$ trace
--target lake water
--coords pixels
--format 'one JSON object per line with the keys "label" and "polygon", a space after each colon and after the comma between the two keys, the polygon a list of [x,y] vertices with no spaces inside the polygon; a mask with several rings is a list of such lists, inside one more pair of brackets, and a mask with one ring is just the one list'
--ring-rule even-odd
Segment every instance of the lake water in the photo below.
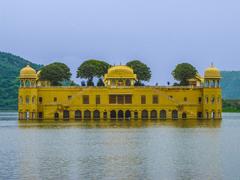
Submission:
{"label": "lake water", "polygon": [[223,114],[223,120],[195,120],[139,121],[101,121],[79,122],[40,123],[34,122],[21,123],[17,121],[17,113],[0,113],[0,179],[72,179],[180,179],[197,179],[201,180],[210,179],[240,179],[240,114],[228,113]]}

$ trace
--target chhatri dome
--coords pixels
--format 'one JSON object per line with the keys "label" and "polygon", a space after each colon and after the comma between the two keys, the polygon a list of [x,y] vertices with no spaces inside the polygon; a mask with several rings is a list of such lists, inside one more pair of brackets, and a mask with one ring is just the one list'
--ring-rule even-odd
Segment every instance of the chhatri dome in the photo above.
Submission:
{"label": "chhatri dome", "polygon": [[217,68],[212,64],[211,65],[211,66],[206,69],[204,73],[204,78],[213,78],[220,79],[221,78],[221,74],[219,69]]}
{"label": "chhatri dome", "polygon": [[36,79],[37,77],[37,75],[36,70],[35,70],[28,65],[27,66],[21,69],[20,74],[20,79]]}
{"label": "chhatri dome", "polygon": [[117,86],[122,86],[126,85],[127,86],[134,85],[134,83],[137,79],[137,77],[135,73],[134,75],[133,69],[125,65],[116,65],[118,66],[114,66],[110,68],[109,67],[107,74],[105,74],[104,79],[104,81],[106,85]]}

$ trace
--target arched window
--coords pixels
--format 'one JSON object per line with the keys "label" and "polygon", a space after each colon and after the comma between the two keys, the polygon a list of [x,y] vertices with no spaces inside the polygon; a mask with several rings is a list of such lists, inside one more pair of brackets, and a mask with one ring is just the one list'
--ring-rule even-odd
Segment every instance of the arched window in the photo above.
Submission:
{"label": "arched window", "polygon": [[82,114],[80,110],[76,110],[75,113],[75,120],[79,120],[82,119]]}
{"label": "arched window", "polygon": [[122,110],[119,110],[118,113],[118,118],[119,120],[123,120],[124,116],[124,114]]}
{"label": "arched window", "polygon": [[31,85],[29,80],[26,80],[25,82],[25,86],[28,87],[32,86]]}
{"label": "arched window", "polygon": [[100,111],[99,110],[95,110],[93,113],[93,119],[95,120],[99,120],[100,118]]}
{"label": "arched window", "polygon": [[103,119],[106,120],[107,120],[107,112],[105,110],[103,113]]}
{"label": "arched window", "polygon": [[131,111],[129,110],[128,109],[125,113],[125,118],[126,120],[130,120],[131,118]]}
{"label": "arched window", "polygon": [[187,119],[187,114],[188,113],[184,112],[182,114],[182,119]]}
{"label": "arched window", "polygon": [[84,119],[86,120],[90,120],[91,118],[91,111],[87,110],[85,110],[84,113]]}
{"label": "arched window", "polygon": [[198,112],[197,115],[197,119],[202,119],[202,112]]}
{"label": "arched window", "polygon": [[34,105],[36,97],[34,95],[32,98],[32,102]]}
{"label": "arched window", "polygon": [[130,86],[131,84],[131,82],[128,78],[126,81],[126,86]]}
{"label": "arched window", "polygon": [[147,110],[143,110],[142,113],[142,118],[143,120],[147,120],[148,118],[148,111]]}
{"label": "arched window", "polygon": [[135,111],[134,114],[134,120],[138,120],[138,111]]}
{"label": "arched window", "polygon": [[24,86],[24,81],[22,79],[20,82],[20,87],[24,87],[25,85]]}
{"label": "arched window", "polygon": [[216,115],[215,111],[212,111],[211,116],[212,120],[213,119],[217,118],[215,117]]}
{"label": "arched window", "polygon": [[30,102],[30,100],[29,96],[26,96],[26,104],[29,104]]}
{"label": "arched window", "polygon": [[23,103],[23,99],[21,95],[19,98],[19,104],[22,104]]}
{"label": "arched window", "polygon": [[157,111],[156,110],[152,110],[151,113],[151,120],[156,120],[157,118]]}
{"label": "arched window", "polygon": [[31,87],[35,87],[35,81],[31,81]]}
{"label": "arched window", "polygon": [[56,112],[54,114],[54,119],[57,120],[59,119],[59,114],[60,113]]}
{"label": "arched window", "polygon": [[114,120],[115,118],[116,120],[116,112],[117,111],[113,110],[110,112],[110,119]]}
{"label": "arched window", "polygon": [[177,110],[173,110],[172,113],[172,119],[178,119],[178,111]]}
{"label": "arched window", "polygon": [[68,120],[69,118],[69,111],[68,110],[64,110],[63,113],[63,119]]}
{"label": "arched window", "polygon": [[166,110],[161,110],[160,113],[160,119],[164,120],[165,118],[166,120]]}

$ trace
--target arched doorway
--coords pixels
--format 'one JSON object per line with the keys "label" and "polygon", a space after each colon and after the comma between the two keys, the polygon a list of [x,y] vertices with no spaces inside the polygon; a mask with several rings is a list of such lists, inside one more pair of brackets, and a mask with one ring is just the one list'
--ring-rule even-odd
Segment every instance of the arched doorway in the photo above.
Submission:
{"label": "arched doorway", "polygon": [[134,113],[134,120],[138,120],[138,112],[136,110]]}
{"label": "arched doorway", "polygon": [[215,111],[212,111],[211,116],[212,119],[215,119]]}
{"label": "arched doorway", "polygon": [[156,120],[157,118],[157,111],[156,110],[152,110],[151,113],[150,118],[151,116],[151,120]]}
{"label": "arched doorway", "polygon": [[147,110],[143,110],[142,112],[142,116],[141,116],[143,120],[147,120],[148,118],[148,111]]}
{"label": "arched doorway", "polygon": [[124,114],[122,110],[119,110],[118,113],[118,118],[119,120],[123,120],[124,118]]}
{"label": "arched doorway", "polygon": [[59,119],[59,114],[60,113],[56,112],[54,114],[54,119],[57,120]]}
{"label": "arched doorway", "polygon": [[187,114],[188,113],[184,112],[182,114],[182,119],[187,119]]}
{"label": "arched doorway", "polygon": [[178,111],[177,110],[173,110],[172,113],[172,119],[178,119]]}
{"label": "arched doorway", "polygon": [[166,110],[161,110],[160,113],[160,118],[161,120],[165,120],[167,118],[166,114]]}
{"label": "arched doorway", "polygon": [[107,112],[105,110],[103,113],[103,119],[106,120],[107,120]]}
{"label": "arched doorway", "polygon": [[95,120],[99,120],[100,118],[100,111],[99,110],[95,110],[93,113],[93,119]]}
{"label": "arched doorway", "polygon": [[69,118],[69,111],[68,110],[64,110],[63,113],[63,118],[64,120],[68,120]]}
{"label": "arched doorway", "polygon": [[82,119],[82,114],[80,110],[76,110],[75,113],[75,120],[79,120]]}
{"label": "arched doorway", "polygon": [[90,120],[91,118],[91,111],[89,110],[85,110],[84,113],[84,119],[86,120]]}
{"label": "arched doorway", "polygon": [[131,118],[131,111],[129,110],[128,109],[125,113],[125,118],[126,120],[130,120]]}
{"label": "arched doorway", "polygon": [[110,118],[111,120],[115,120],[116,118],[116,111],[114,110],[113,109],[110,113]]}

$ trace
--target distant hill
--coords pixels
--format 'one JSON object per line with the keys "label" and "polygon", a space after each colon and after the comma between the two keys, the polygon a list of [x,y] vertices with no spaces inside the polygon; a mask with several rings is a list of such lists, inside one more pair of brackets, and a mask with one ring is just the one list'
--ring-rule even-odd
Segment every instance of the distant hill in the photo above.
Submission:
{"label": "distant hill", "polygon": [[221,81],[222,93],[223,99],[231,99],[240,100],[240,71],[222,71],[221,73],[222,77]]}
{"label": "distant hill", "polygon": [[13,55],[13,54],[2,52],[0,52],[0,110],[9,109],[17,109],[17,96],[18,85],[19,83],[17,78],[19,74],[20,69],[24,67],[28,64],[33,67],[33,68],[38,69],[42,66],[41,65],[35,64],[18,56]]}

